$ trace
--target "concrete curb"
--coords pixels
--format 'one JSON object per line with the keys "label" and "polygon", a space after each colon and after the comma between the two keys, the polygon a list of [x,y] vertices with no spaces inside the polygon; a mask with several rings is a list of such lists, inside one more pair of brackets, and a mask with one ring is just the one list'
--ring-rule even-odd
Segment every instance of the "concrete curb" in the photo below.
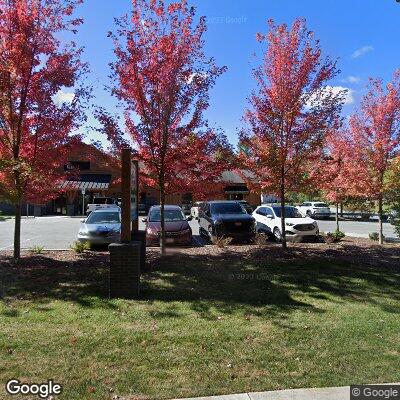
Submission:
{"label": "concrete curb", "polygon": [[[206,397],[189,398],[181,399],[180,400],[350,400],[350,386],[346,386],[342,387],[317,388],[299,389],[295,389],[261,392],[252,392],[239,394],[225,395]],[[400,381],[399,383],[388,383],[384,385],[400,385]],[[180,399],[173,399],[178,400]]]}

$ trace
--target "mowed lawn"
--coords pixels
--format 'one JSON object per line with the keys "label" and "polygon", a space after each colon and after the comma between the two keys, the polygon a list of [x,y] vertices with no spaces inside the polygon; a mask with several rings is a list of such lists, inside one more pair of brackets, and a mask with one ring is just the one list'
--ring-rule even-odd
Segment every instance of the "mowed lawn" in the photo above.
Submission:
{"label": "mowed lawn", "polygon": [[315,244],[295,244],[285,253],[277,246],[233,246],[226,249],[210,247],[182,250],[160,260],[156,252],[149,252],[150,271],[143,274],[141,299],[136,301],[107,299],[108,253],[90,252],[80,256],[67,252],[32,255],[27,253],[17,266],[5,255],[1,255],[0,356],[0,398],[6,398],[3,382],[15,377],[24,381],[41,382],[51,378],[64,385],[63,399],[162,399],[302,387],[340,386],[349,384],[400,381],[400,247],[387,245],[383,248],[347,241],[337,245]]}

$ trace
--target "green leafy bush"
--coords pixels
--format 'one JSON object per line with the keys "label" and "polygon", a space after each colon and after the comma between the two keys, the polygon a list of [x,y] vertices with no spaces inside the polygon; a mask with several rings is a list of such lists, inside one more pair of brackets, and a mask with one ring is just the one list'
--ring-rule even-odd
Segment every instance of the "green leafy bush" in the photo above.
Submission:
{"label": "green leafy bush", "polygon": [[36,245],[34,246],[29,250],[33,253],[38,254],[42,254],[44,251],[44,246]]}
{"label": "green leafy bush", "polygon": [[87,250],[90,250],[90,243],[86,242],[75,241],[70,247],[73,251],[79,254],[80,254]]}
{"label": "green leafy bush", "polygon": [[325,239],[327,243],[334,243],[339,242],[345,237],[345,233],[339,230],[337,230],[333,232],[328,232]]}
{"label": "green leafy bush", "polygon": [[[371,232],[373,233],[369,233],[369,238],[374,241],[378,241],[379,239],[379,233],[377,232]],[[383,234],[383,239],[385,239],[385,237]]]}

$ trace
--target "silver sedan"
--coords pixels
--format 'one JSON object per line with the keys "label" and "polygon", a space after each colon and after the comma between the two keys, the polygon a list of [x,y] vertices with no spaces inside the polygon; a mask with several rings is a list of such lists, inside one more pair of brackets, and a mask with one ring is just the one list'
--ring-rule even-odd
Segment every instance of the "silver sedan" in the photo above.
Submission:
{"label": "silver sedan", "polygon": [[84,220],[82,222],[77,237],[78,241],[90,243],[90,245],[104,245],[120,241],[121,221],[120,208],[116,208],[114,209],[102,209],[94,211]]}

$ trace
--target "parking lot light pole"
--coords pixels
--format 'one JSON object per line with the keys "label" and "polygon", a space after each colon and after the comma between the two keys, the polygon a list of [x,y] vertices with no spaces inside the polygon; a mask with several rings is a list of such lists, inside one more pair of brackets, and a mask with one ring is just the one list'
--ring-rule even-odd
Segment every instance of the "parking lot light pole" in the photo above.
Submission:
{"label": "parking lot light pole", "polygon": [[81,191],[82,193],[82,215],[84,218],[85,214],[85,197],[86,189],[84,188],[83,187]]}

